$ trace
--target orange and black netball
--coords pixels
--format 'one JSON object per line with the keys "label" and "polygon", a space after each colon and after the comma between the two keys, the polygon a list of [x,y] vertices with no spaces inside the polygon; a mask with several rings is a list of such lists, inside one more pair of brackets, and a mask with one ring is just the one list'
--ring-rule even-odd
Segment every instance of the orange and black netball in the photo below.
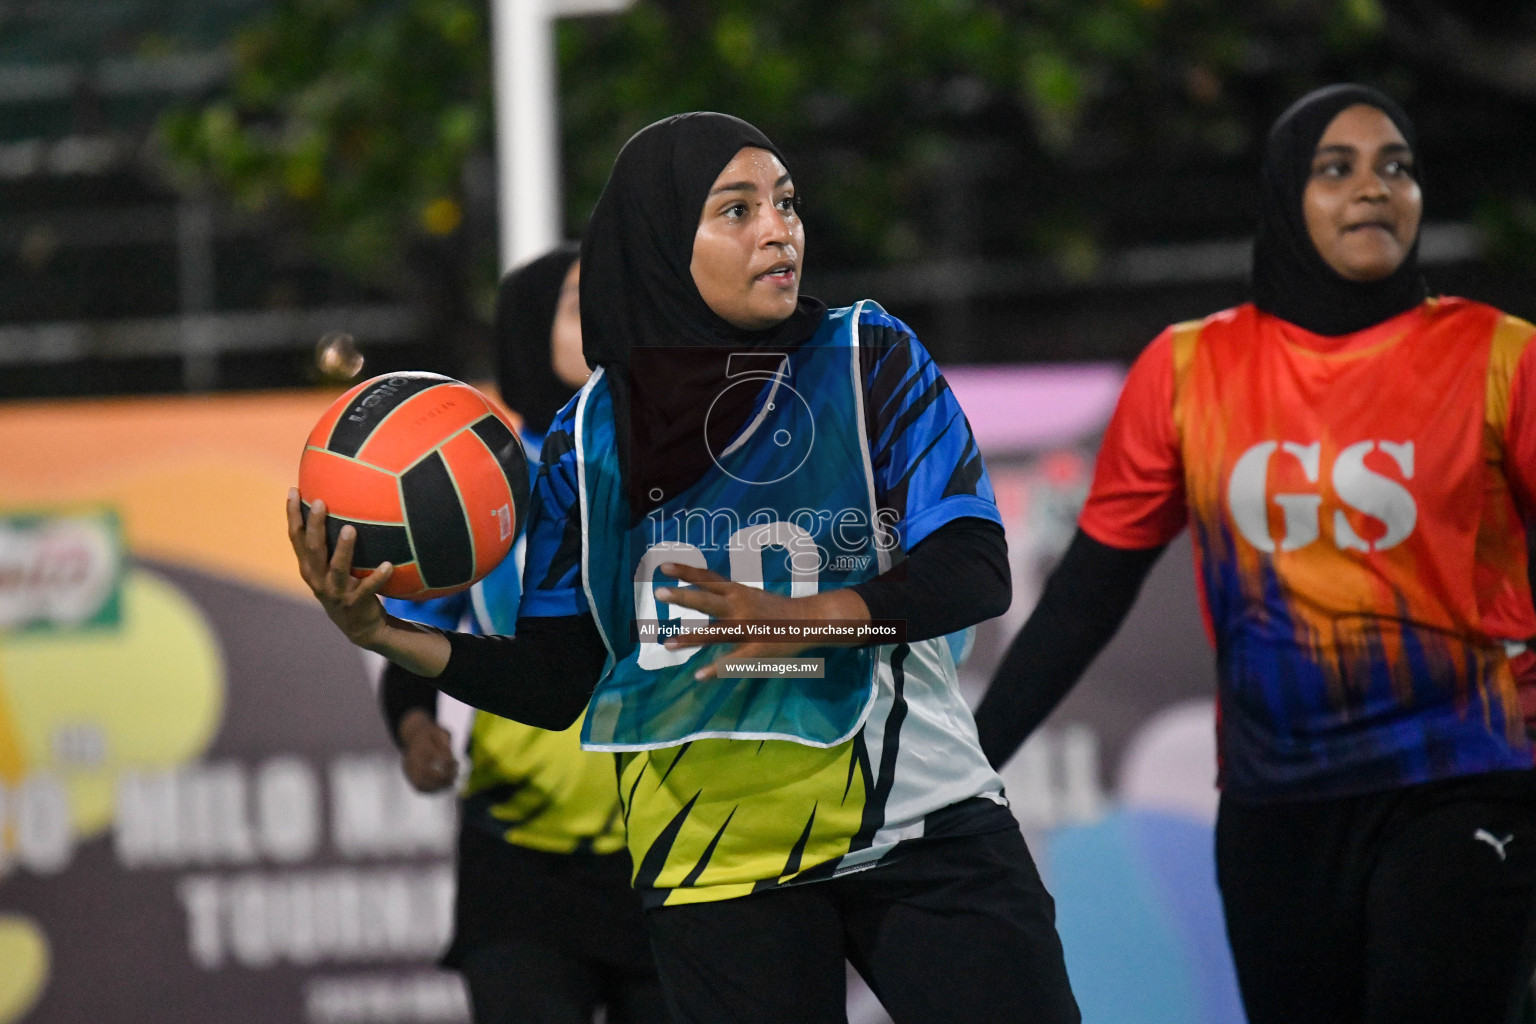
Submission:
{"label": "orange and black netball", "polygon": [[529,471],[523,448],[510,421],[488,398],[469,385],[439,374],[414,371],[380,375],[351,388],[326,410],[309,435],[299,468],[299,492],[306,514],[310,503],[321,498],[327,508],[327,538],[333,549],[342,526],[352,525],[357,533],[352,573],[360,578],[386,560],[396,567],[383,592],[387,596],[426,600],[470,587],[504,560],[523,525],[529,496]]}

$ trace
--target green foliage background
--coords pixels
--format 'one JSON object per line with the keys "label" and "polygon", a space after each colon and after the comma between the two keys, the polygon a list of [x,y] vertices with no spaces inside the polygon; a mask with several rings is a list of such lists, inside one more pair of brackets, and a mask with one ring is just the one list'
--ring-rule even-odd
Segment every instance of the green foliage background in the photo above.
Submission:
{"label": "green foliage background", "polygon": [[[623,140],[651,120],[688,109],[722,109],[755,122],[785,149],[807,183],[818,228],[817,249],[837,266],[870,266],[915,261],[943,244],[944,217],[933,196],[972,154],[1004,150],[1003,173],[982,172],[982,189],[1037,189],[1043,200],[1008,206],[1010,256],[1089,259],[1105,229],[1091,196],[1058,184],[1086,174],[1178,174],[1180,169],[1253,160],[1259,132],[1290,97],[1342,73],[1411,93],[1413,77],[1382,55],[1386,16],[1378,0],[1005,0],[642,0],[623,15],[563,20],[558,39],[567,233],[578,234]],[[164,119],[162,138],[186,179],[214,183],[243,208],[284,216],[324,257],[366,280],[398,280],[415,240],[460,238],[465,218],[490,218],[466,183],[465,166],[490,151],[489,13],[485,0],[280,0],[235,43],[236,72],[228,93]],[[486,294],[495,264],[482,252],[464,285]]]}

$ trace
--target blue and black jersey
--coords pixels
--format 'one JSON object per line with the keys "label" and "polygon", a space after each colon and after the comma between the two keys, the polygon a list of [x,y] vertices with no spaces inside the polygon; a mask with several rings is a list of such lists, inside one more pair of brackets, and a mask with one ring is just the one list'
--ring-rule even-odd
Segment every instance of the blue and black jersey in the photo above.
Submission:
{"label": "blue and black jersey", "polygon": [[[619,753],[620,792],[637,887],[650,905],[718,900],[872,865],[903,841],[929,835],[987,831],[1010,823],[997,777],[979,751],[973,721],[958,691],[950,645],[941,639],[861,649],[865,659],[840,670],[856,700],[831,707],[823,734],[810,714],[781,713],[799,698],[792,689],[767,710],[744,699],[737,729],[719,729],[719,716],[691,719],[671,734],[672,722],[645,718],[657,700],[620,700],[610,716],[603,701],[614,667],[599,685],[589,716],[588,741]],[[818,447],[812,456],[827,493],[860,494],[882,523],[885,566],[950,521],[969,516],[1000,524],[989,479],[965,417],[932,359],[905,325],[871,303],[829,313],[818,336],[790,357],[786,373],[817,417]],[[592,597],[629,592],[631,565],[615,555],[599,565],[593,551],[614,551],[613,537],[628,528],[627,518],[605,517],[591,479],[605,457],[578,400],[559,414],[545,442],[529,523],[523,615],[570,616],[593,610]],[[833,417],[834,383],[801,384],[811,360],[832,348],[842,353],[851,408]],[[767,474],[776,453],[741,450],[744,462],[721,464],[727,476],[740,464]],[[747,487],[733,500],[728,485],[715,487],[717,515],[729,503],[772,503]],[[607,638],[619,667],[635,652],[610,627]],[[765,570],[760,584],[794,593],[795,581]],[[778,444],[771,417],[753,445]],[[775,390],[764,386],[763,408],[773,409]],[[802,480],[774,484],[773,498]],[[583,393],[588,399],[601,387],[599,374]],[[599,625],[613,616],[598,607]]]}

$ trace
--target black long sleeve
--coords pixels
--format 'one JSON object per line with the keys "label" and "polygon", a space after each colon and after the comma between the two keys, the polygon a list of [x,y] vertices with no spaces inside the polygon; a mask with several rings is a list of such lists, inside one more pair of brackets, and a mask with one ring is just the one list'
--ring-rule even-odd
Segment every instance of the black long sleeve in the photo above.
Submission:
{"label": "black long sleeve", "polygon": [[563,730],[575,722],[587,705],[608,656],[592,615],[586,613],[572,616],[519,618],[516,636],[485,636],[446,632],[453,650],[443,672],[429,682],[439,691],[489,713],[543,729]]}
{"label": "black long sleeve", "polygon": [[975,715],[981,746],[990,763],[998,769],[1009,761],[1028,735],[1050,714],[1120,627],[1164,546],[1131,551],[1101,544],[1079,528],[1038,603],[1001,662]]}
{"label": "black long sleeve", "polygon": [[420,709],[435,718],[438,692],[433,681],[415,674],[389,661],[380,679],[379,698],[391,741],[400,746],[399,728],[403,719],[411,710]]}
{"label": "black long sleeve", "polygon": [[1011,602],[1012,590],[1005,535],[1002,527],[988,520],[965,516],[946,523],[913,547],[904,561],[876,578],[851,587],[864,600],[872,619],[906,620],[906,640],[914,642],[944,635],[1002,614]]}

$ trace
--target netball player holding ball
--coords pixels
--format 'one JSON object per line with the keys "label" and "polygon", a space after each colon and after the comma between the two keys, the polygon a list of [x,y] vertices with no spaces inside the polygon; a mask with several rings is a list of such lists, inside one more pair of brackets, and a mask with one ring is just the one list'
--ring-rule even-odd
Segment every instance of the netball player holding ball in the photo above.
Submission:
{"label": "netball player holding ball", "polygon": [[[1005,544],[989,481],[964,416],[928,355],[906,327],[871,302],[833,311],[798,293],[806,237],[794,184],[776,147],[752,126],[721,114],[685,114],[649,126],[626,144],[593,215],[582,250],[581,320],[592,378],[546,436],[529,520],[524,595],[516,637],[478,637],[412,626],[385,615],[374,596],[390,570],[351,578],[352,531],[327,553],[323,507],[303,518],[296,496],[289,504],[289,533],[305,579],[342,632],[469,704],[531,724],[564,729],[585,709],[584,746],[615,753],[629,849],[664,992],[678,1022],[843,1022],[846,959],[858,968],[897,1022],[1077,1022],[1052,909],[959,693],[947,634],[1003,612],[1010,596]],[[853,623],[905,619],[905,643],[708,643],[693,635],[660,642],[645,624],[705,622]],[[796,655],[807,650],[823,664],[821,678],[733,677],[724,656]]]}
{"label": "netball player holding ball", "polygon": [[1216,829],[1217,873],[1242,996],[1252,1024],[1502,1024],[1515,1018],[1536,957],[1536,782],[1531,735],[1533,615],[1524,529],[1536,511],[1536,352],[1531,325],[1478,302],[1427,295],[1416,261],[1422,198],[1411,123],[1393,101],[1366,87],[1334,86],[1309,94],[1279,118],[1268,139],[1250,303],[1163,332],[1134,364],[1108,430],[1078,534],[1002,664],[976,717],[983,746],[994,766],[1006,762],[1117,629],[1158,553],[1187,524],[1191,527],[1204,608],[1217,650],[1220,811]]}

